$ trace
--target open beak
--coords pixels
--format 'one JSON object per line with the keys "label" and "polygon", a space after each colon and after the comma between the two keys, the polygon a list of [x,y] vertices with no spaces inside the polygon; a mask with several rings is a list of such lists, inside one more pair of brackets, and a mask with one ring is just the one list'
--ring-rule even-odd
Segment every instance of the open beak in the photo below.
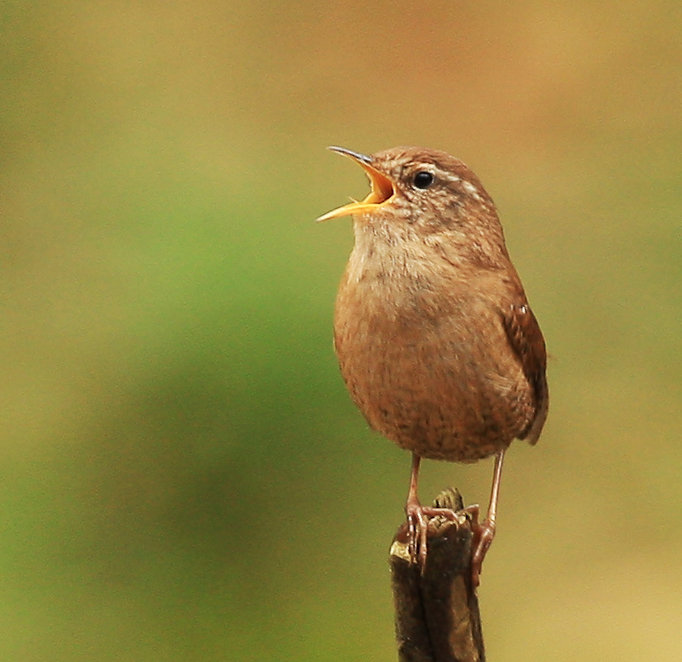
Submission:
{"label": "open beak", "polygon": [[368,176],[371,186],[371,192],[363,201],[355,201],[333,210],[319,217],[316,221],[320,222],[349,215],[360,214],[373,211],[386,202],[393,196],[394,192],[393,184],[388,178],[373,167],[371,158],[341,147],[332,146],[328,149],[350,158],[363,168]]}

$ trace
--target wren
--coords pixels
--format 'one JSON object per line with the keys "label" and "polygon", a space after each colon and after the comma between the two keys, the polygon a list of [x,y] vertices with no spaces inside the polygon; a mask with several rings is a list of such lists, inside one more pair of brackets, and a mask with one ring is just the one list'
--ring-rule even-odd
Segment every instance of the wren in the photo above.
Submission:
{"label": "wren", "polygon": [[462,161],[443,152],[417,147],[397,147],[367,156],[339,147],[329,148],[360,164],[370,179],[371,191],[364,200],[348,204],[319,217],[319,221],[352,215],[355,241],[335,302],[334,341],[340,369],[351,396],[371,427],[412,454],[413,460],[406,509],[414,553],[423,564],[426,556],[427,515],[451,516],[451,511],[421,506],[417,494],[419,465],[422,458],[468,463],[492,456],[496,457],[489,509],[484,520],[478,523],[478,506],[468,507],[474,516],[472,579],[477,586],[483,560],[494,536],[501,472],[505,451],[515,438],[537,443],[548,413],[545,342],[518,275],[510,259],[495,204],[475,174]]}

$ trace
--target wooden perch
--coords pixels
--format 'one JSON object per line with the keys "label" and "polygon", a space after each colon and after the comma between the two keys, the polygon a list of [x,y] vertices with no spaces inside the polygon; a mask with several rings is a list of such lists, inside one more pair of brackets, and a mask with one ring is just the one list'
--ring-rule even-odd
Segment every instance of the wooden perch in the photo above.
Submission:
{"label": "wooden perch", "polygon": [[400,662],[485,662],[485,657],[477,596],[471,582],[471,547],[473,534],[469,515],[461,511],[464,506],[461,497],[455,489],[447,489],[434,501],[437,507],[449,508],[457,511],[457,522],[438,517],[429,519],[426,563],[423,571],[410,552],[407,524],[403,524],[397,531],[390,549],[390,560],[396,617],[396,635]]}

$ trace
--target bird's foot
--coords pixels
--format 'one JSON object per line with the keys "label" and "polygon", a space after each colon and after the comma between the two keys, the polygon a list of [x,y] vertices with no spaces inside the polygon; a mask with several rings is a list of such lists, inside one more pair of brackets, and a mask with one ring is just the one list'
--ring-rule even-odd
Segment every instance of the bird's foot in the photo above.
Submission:
{"label": "bird's foot", "polygon": [[488,518],[484,519],[483,522],[479,522],[479,517],[480,507],[477,505],[472,505],[465,508],[464,510],[472,515],[472,529],[473,533],[471,569],[472,575],[472,586],[475,588],[480,585],[480,575],[482,571],[482,564],[488,550],[491,545],[495,535],[496,525],[494,519]]}
{"label": "bird's foot", "polygon": [[406,504],[406,512],[408,524],[409,550],[412,563],[418,562],[423,571],[426,563],[427,549],[428,518],[437,517],[443,517],[452,521],[456,521],[456,512],[448,508],[425,507],[415,498],[409,498]]}

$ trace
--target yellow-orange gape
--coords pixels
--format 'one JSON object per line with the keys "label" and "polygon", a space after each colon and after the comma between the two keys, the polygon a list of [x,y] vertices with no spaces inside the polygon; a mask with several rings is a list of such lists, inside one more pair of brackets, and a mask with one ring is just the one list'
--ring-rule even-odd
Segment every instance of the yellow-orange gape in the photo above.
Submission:
{"label": "yellow-orange gape", "polygon": [[318,218],[322,221],[349,215],[353,220],[355,243],[339,287],[335,308],[334,339],[341,372],[351,395],[371,427],[413,454],[413,464],[406,509],[413,545],[422,563],[426,554],[426,515],[452,516],[451,511],[421,506],[417,494],[420,458],[469,463],[495,455],[495,470],[487,517],[479,524],[475,505],[474,540],[472,567],[474,585],[478,584],[482,562],[494,536],[501,471],[505,451],[516,437],[536,444],[548,412],[545,342],[509,256],[495,205],[475,174],[461,161],[445,153],[418,147],[398,147],[367,156],[334,146],[332,150],[349,157],[366,171],[372,190],[364,200],[345,205]]}

